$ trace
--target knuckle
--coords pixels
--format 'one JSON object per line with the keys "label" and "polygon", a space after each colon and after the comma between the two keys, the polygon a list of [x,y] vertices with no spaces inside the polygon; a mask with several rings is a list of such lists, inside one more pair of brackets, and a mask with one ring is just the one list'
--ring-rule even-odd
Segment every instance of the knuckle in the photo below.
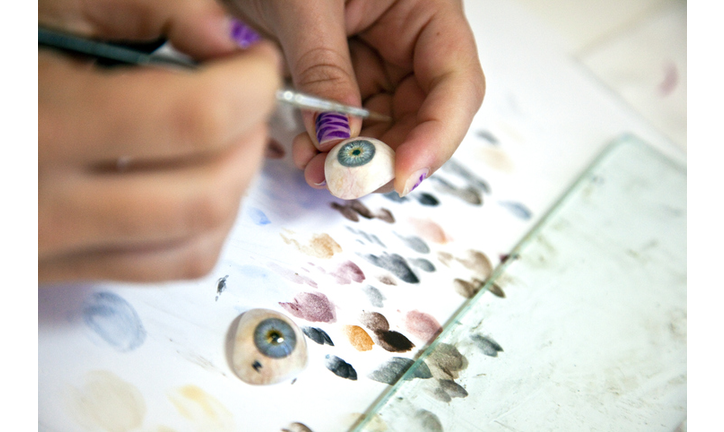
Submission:
{"label": "knuckle", "polygon": [[224,97],[214,90],[209,88],[192,91],[179,105],[175,107],[172,122],[178,132],[178,140],[194,149],[206,149],[216,147],[223,143],[226,131],[229,126],[229,111],[226,106]]}
{"label": "knuckle", "polygon": [[183,272],[181,276],[184,279],[197,279],[206,276],[212,271],[216,264],[222,248],[219,246],[210,251],[203,247],[195,248],[188,256],[182,266]]}
{"label": "knuckle", "polygon": [[307,88],[314,87],[322,87],[327,86],[333,88],[340,85],[344,85],[354,82],[352,71],[346,68],[347,59],[334,50],[327,48],[321,47],[310,50],[300,57],[295,66],[297,73],[297,85]]}

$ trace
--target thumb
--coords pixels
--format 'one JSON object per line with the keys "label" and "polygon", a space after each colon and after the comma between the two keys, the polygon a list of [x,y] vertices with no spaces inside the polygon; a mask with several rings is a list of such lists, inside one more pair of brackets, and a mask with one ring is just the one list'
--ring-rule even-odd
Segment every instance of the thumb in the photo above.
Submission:
{"label": "thumb", "polygon": [[[354,106],[361,106],[360,93],[351,61],[348,42],[345,30],[344,11],[344,1],[320,2],[293,1],[276,2],[274,31],[283,49],[295,87],[299,91]],[[317,149],[321,151],[327,151],[342,140],[359,134],[363,120],[340,113],[304,111],[303,116],[305,127]]]}

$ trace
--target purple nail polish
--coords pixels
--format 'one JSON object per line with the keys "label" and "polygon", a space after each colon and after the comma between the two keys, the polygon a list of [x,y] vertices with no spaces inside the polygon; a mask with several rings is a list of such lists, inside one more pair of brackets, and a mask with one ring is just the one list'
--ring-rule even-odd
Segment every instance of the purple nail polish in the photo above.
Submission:
{"label": "purple nail polish", "polygon": [[349,120],[345,114],[334,112],[323,112],[318,115],[315,123],[316,135],[317,139],[320,144],[335,139],[345,139],[350,138],[351,131],[349,125]]}
{"label": "purple nail polish", "polygon": [[262,39],[258,33],[241,21],[237,19],[232,19],[231,34],[232,37],[239,47],[246,49]]}
{"label": "purple nail polish", "polygon": [[410,192],[414,191],[423,181],[427,176],[427,173],[422,173],[424,174],[421,174],[415,184],[411,189]]}

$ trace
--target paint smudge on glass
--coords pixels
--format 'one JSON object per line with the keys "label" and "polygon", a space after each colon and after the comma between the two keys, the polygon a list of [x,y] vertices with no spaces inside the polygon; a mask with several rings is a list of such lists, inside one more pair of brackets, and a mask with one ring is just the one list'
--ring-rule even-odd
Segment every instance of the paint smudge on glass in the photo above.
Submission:
{"label": "paint smudge on glass", "polygon": [[134,385],[125,381],[110,371],[99,370],[88,372],[85,377],[85,383],[80,387],[70,387],[66,395],[66,406],[71,417],[86,430],[122,431],[120,432],[135,430],[142,426],[147,410],[143,395]]}
{"label": "paint smudge on glass", "polygon": [[432,390],[431,394],[437,399],[444,402],[450,402],[454,398],[463,398],[468,396],[468,392],[459,384],[452,380],[446,379],[439,379],[436,387]]}
{"label": "paint smudge on glass", "polygon": [[254,224],[258,226],[262,226],[270,224],[271,222],[270,220],[264,212],[258,208],[250,207],[247,212],[247,213]]}
{"label": "paint smudge on glass", "polygon": [[414,336],[429,343],[437,337],[442,331],[442,327],[438,321],[431,315],[417,310],[412,310],[405,315],[404,324],[405,330]]}
{"label": "paint smudge on glass", "polygon": [[123,298],[112,292],[96,292],[85,301],[82,308],[82,317],[85,324],[95,333],[111,346],[121,352],[131,351],[142,345],[146,337],[146,331],[135,309]]}
{"label": "paint smudge on glass", "polygon": [[293,302],[281,302],[279,303],[283,308],[296,317],[304,319],[311,322],[328,322],[326,323],[336,322],[336,313],[334,304],[322,293],[312,293],[304,292],[299,294],[295,297]]}
{"label": "paint smudge on glass", "polygon": [[308,244],[300,244],[297,240],[288,238],[284,235],[280,233],[280,235],[286,244],[294,245],[299,251],[307,255],[318,258],[327,259],[331,258],[334,254],[342,252],[342,248],[332,237],[325,233],[313,235]]}
{"label": "paint smudge on glass", "polygon": [[353,366],[342,359],[336,356],[332,355],[326,355],[325,358],[326,359],[325,364],[326,368],[332,372],[336,375],[342,378],[353,380],[357,380],[357,373]]}
{"label": "paint smudge on glass", "polygon": [[406,246],[415,251],[419,253],[426,254],[430,252],[430,249],[423,239],[417,236],[405,236],[395,233],[395,234]]}
{"label": "paint smudge on glass", "polygon": [[530,220],[532,216],[532,212],[523,204],[518,202],[510,201],[500,201],[497,203],[505,208],[515,216],[520,219],[525,220]]}
{"label": "paint smudge on glass", "polygon": [[380,256],[370,254],[366,255],[362,255],[365,259],[374,265],[383,269],[390,271],[391,273],[405,282],[413,284],[419,283],[419,279],[412,270],[403,257],[397,254],[390,254],[384,253]]}
{"label": "paint smudge on glass", "polygon": [[453,282],[453,286],[456,292],[462,296],[466,298],[472,298],[482,287],[484,283],[482,280],[476,279],[471,280],[473,281],[467,281],[459,278],[455,278]]}
{"label": "paint smudge on glass", "polygon": [[[375,381],[391,385],[395,384],[414,363],[414,360],[402,357],[394,357],[368,375],[369,378]],[[432,377],[432,375],[429,368],[425,362],[421,362],[412,373],[412,378],[428,379]]]}
{"label": "paint smudge on glass", "polygon": [[310,339],[316,343],[320,345],[325,345],[335,346],[330,336],[323,330],[319,328],[313,327],[305,326],[300,329]]}
{"label": "paint smudge on glass", "polygon": [[494,340],[490,337],[477,334],[474,334],[470,336],[475,344],[485,355],[493,357],[497,357],[499,352],[503,352],[503,348]]}
{"label": "paint smudge on glass", "polygon": [[506,297],[505,293],[496,283],[492,283],[487,288],[489,292],[496,296],[501,298],[505,298]]}
{"label": "paint smudge on glass", "polygon": [[371,350],[374,346],[374,342],[365,330],[358,326],[354,325],[345,325],[342,329],[343,332],[348,339],[352,346],[357,350],[362,352]]}
{"label": "paint smudge on glass", "polygon": [[434,377],[441,379],[457,379],[460,371],[466,369],[468,365],[468,359],[453,345],[445,343],[439,343],[426,360]]}

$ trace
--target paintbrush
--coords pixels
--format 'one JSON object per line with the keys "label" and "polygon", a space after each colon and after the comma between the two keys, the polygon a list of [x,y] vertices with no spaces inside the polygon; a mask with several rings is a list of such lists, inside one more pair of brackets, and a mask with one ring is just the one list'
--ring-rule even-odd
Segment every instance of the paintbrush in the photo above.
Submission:
{"label": "paintbrush", "polygon": [[[178,67],[190,69],[194,69],[199,65],[191,61],[167,55],[147,53],[122,46],[110,44],[44,28],[39,26],[38,31],[38,45],[58,49],[62,51],[86,55],[93,58],[133,65],[147,66]],[[287,88],[276,91],[276,98],[278,102],[288,104],[298,108],[309,109],[317,111],[335,111],[366,119],[381,121],[391,121],[391,117],[362,108],[347,105],[303,93]]]}

